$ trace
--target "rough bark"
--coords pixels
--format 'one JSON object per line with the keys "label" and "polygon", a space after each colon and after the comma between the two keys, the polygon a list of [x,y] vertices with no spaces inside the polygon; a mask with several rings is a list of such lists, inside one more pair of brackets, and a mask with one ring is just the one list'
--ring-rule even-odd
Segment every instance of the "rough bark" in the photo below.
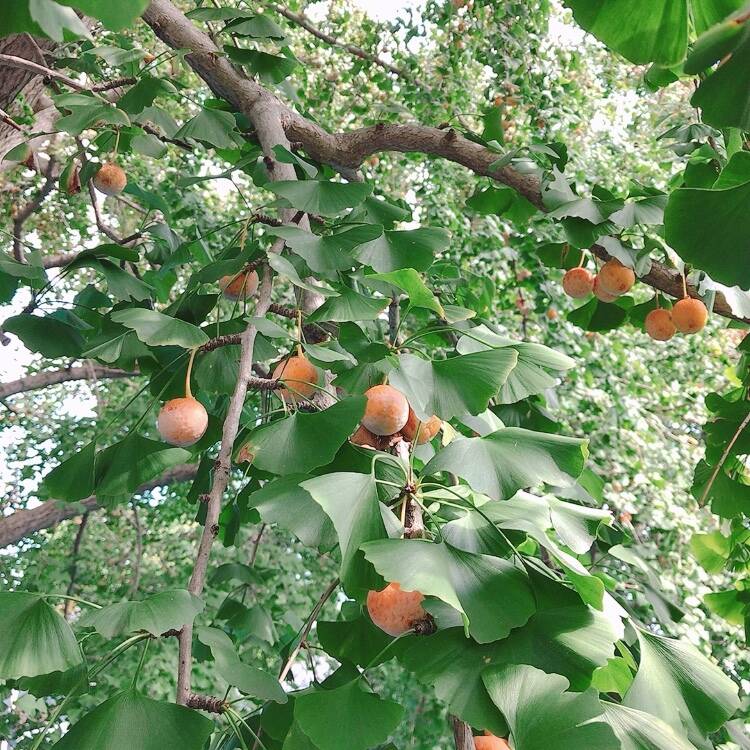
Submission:
{"label": "rough bark", "polygon": [[0,384],[0,400],[13,395],[39,389],[69,381],[88,380],[93,377],[97,379],[116,379],[137,376],[138,373],[96,365],[91,366],[80,366],[51,371],[46,371],[23,377],[19,379]]}
{"label": "rough bark", "polygon": [[[34,533],[54,526],[62,521],[101,508],[95,495],[76,503],[68,503],[57,500],[49,500],[34,508],[15,511],[12,515],[0,519],[0,548],[13,544]],[[135,494],[139,494],[156,488],[192,479],[197,471],[197,466],[192,464],[184,464],[175,466],[154,479],[138,487]]]}

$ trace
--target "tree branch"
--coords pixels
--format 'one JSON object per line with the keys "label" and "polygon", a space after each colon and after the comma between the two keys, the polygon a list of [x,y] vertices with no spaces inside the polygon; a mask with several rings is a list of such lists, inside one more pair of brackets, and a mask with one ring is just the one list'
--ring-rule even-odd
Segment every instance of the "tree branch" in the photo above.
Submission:
{"label": "tree branch", "polygon": [[22,232],[24,223],[39,209],[46,198],[53,191],[58,176],[57,163],[53,156],[48,162],[45,172],[45,181],[35,196],[21,209],[13,216],[13,256],[20,262],[25,262],[25,254],[23,248]]}
{"label": "tree branch", "polygon": [[5,54],[0,54],[0,66],[8,66],[22,69],[43,77],[55,80],[77,91],[83,91],[88,90],[86,86],[65,75],[45,66],[24,58]]}
{"label": "tree branch", "polygon": [[455,746],[456,750],[475,750],[475,744],[470,727],[456,716],[451,715],[450,720],[453,730]]}
{"label": "tree branch", "polygon": [[[77,503],[68,503],[57,500],[49,500],[34,508],[18,510],[8,516],[0,518],[0,548],[13,544],[33,533],[53,526],[65,520],[99,508],[96,496],[92,495]],[[197,466],[193,464],[182,464],[171,468],[156,478],[138,487],[134,494],[140,494],[155,488],[189,480],[193,478],[197,472]]]}
{"label": "tree branch", "polygon": [[[0,383],[0,398],[4,399],[12,395],[40,389],[53,385],[69,381],[86,380],[92,377],[92,368],[87,366],[81,366],[51,371],[46,371],[23,377],[17,380],[4,383]],[[94,365],[93,370],[93,376],[99,379],[117,379],[138,376],[139,372],[134,372]]]}

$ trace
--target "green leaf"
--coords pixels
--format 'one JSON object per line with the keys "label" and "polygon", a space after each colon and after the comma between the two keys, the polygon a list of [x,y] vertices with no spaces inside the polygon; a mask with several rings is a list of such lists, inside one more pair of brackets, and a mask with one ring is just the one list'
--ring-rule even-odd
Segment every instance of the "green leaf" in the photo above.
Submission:
{"label": "green leaf", "polygon": [[237,130],[235,118],[231,113],[220,110],[203,108],[199,114],[184,124],[174,135],[174,139],[192,139],[201,141],[219,148],[231,149],[242,145],[244,141]]}
{"label": "green leaf", "polygon": [[709,573],[715,574],[721,572],[728,561],[732,548],[732,541],[718,530],[704,534],[693,534],[690,543],[690,548],[693,555],[702,567]]}
{"label": "green leaf", "polygon": [[366,296],[345,287],[340,287],[338,296],[329,298],[307,318],[307,322],[317,322],[326,321],[341,322],[375,320],[379,318],[383,310],[388,306],[389,300],[382,298],[374,298]]}
{"label": "green leaf", "polygon": [[293,475],[273,480],[251,494],[248,499],[248,506],[256,509],[264,522],[271,524],[275,523],[296,535],[305,546],[329,549],[337,543],[336,532],[330,519],[320,506],[300,484],[307,478],[303,475]]}
{"label": "green leaf", "polygon": [[68,357],[79,357],[83,349],[84,339],[79,330],[73,326],[51,315],[39,316],[25,313],[6,319],[3,324],[3,328],[6,332],[15,334],[30,351],[38,353],[47,358]]}
{"label": "green leaf", "polygon": [[330,288],[319,284],[313,284],[301,278],[293,264],[284,256],[276,254],[271,254],[268,258],[268,263],[276,272],[290,280],[294,285],[325,297],[337,297],[338,293]]}
{"label": "green leaf", "polygon": [[118,99],[118,107],[131,115],[138,115],[146,108],[151,106],[158,97],[172,95],[177,91],[173,84],[166,80],[149,75],[144,73],[139,79],[135,85],[128,89],[124,95]]}
{"label": "green leaf", "polygon": [[474,490],[496,499],[506,499],[512,497],[518,490],[544,482],[555,485],[569,486],[582,471],[588,452],[586,440],[536,432],[520,428],[503,428],[481,438],[458,438],[441,450],[426,466],[423,473],[427,475],[443,471],[452,472],[465,479]]}
{"label": "green leaf", "polygon": [[517,352],[511,348],[488,350],[441,360],[426,360],[413,354],[401,354],[398,365],[389,376],[390,383],[404,394],[412,408],[420,419],[428,419],[435,414],[446,420],[468,413],[474,415],[481,413],[486,409],[489,401],[498,391],[517,362]]}
{"label": "green leaf", "polygon": [[234,686],[244,693],[260,700],[271,700],[277,703],[287,703],[287,697],[278,680],[266,672],[251,666],[241,661],[229,636],[223,631],[217,628],[209,627],[199,627],[196,632],[199,640],[210,648],[220,674],[229,684]]}
{"label": "green leaf", "polygon": [[159,636],[168,630],[179,629],[184,625],[192,623],[195,617],[203,611],[204,605],[201,599],[185,590],[172,590],[158,593],[141,601],[122,601],[97,610],[88,611],[79,621],[80,626],[92,627],[106,639],[111,639],[119,635],[144,630],[155,636]]}
{"label": "green leaf", "polygon": [[517,352],[517,361],[499,392],[497,396],[499,402],[504,404],[517,402],[531,395],[542,393],[557,383],[557,373],[572,368],[575,364],[574,360],[562,353],[540,344],[514,341],[496,334],[483,325],[471,329],[470,335],[461,336],[455,348],[462,354],[486,350],[492,348],[500,349],[510,347]]}
{"label": "green leaf", "polygon": [[718,729],[740,706],[736,685],[719,668],[705,657],[692,645],[682,641],[667,638],[639,629],[637,633],[641,651],[639,668],[632,685],[625,698],[626,706],[655,714],[680,733],[685,732],[693,744],[704,745],[706,735]]}
{"label": "green leaf", "polygon": [[283,237],[289,247],[304,260],[311,270],[320,273],[330,273],[334,271],[345,271],[350,269],[355,265],[355,261],[350,251],[373,236],[373,233],[381,231],[381,227],[370,225],[360,225],[335,234],[319,236],[292,226],[276,227],[267,228],[268,233],[276,236]]}
{"label": "green leaf", "polygon": [[611,330],[620,326],[627,317],[627,310],[615,303],[604,303],[593,296],[587,303],[569,312],[566,317],[570,322],[588,331],[599,332]]}
{"label": "green leaf", "polygon": [[46,282],[46,276],[43,268],[27,263],[20,263],[4,254],[0,253],[0,272],[7,274],[13,277],[26,279],[43,284]]}
{"label": "green leaf", "polygon": [[79,501],[93,494],[95,485],[95,477],[94,473],[96,446],[93,440],[57,466],[44,477],[42,488],[50,497],[71,502]]}
{"label": "green leaf", "polygon": [[127,114],[113,105],[96,103],[90,105],[70,107],[70,113],[58,119],[55,124],[56,129],[66,132],[74,136],[78,136],[87,128],[99,127],[100,123],[106,123],[118,126],[129,126],[131,122]]}
{"label": "green leaf", "polygon": [[[264,13],[244,18],[233,19],[223,30],[237,35],[258,38],[280,40],[285,40],[285,34],[283,29]],[[239,15],[238,11],[234,10],[233,12]]]}
{"label": "green leaf", "polygon": [[750,63],[750,23],[744,22],[744,30],[731,51],[731,57],[701,82],[691,99],[691,105],[702,109],[702,119],[708,124],[720,128],[735,127],[741,130],[750,130],[750,94],[748,90],[748,67]]}
{"label": "green leaf", "polygon": [[311,180],[301,181],[291,180],[283,181],[269,182],[265,187],[286,200],[296,209],[309,213],[325,216],[336,216],[348,208],[352,208],[362,203],[372,192],[372,185],[365,183],[346,183]]}
{"label": "green leaf", "polygon": [[118,0],[118,2],[111,2],[111,0],[58,0],[62,5],[71,6],[77,8],[87,15],[101,20],[108,29],[115,31],[120,31],[132,25],[140,16],[149,5],[149,0]]}
{"label": "green leaf", "polygon": [[321,411],[310,413],[298,411],[291,415],[255,429],[243,445],[253,456],[253,466],[278,475],[294,473],[307,473],[320,466],[331,463],[340,447],[356,429],[364,413],[366,402],[365,397],[354,397],[339,401],[330,407]]}
{"label": "green leaf", "polygon": [[504,638],[515,628],[526,624],[536,608],[528,577],[523,570],[508,560],[492,556],[469,553],[445,542],[435,543],[415,540],[383,539],[362,544],[365,556],[388,581],[397,581],[405,590],[418,591],[427,596],[435,596],[465,615],[470,634],[481,644]]}
{"label": "green leaf", "polygon": [[6,679],[44,675],[54,672],[63,672],[81,663],[82,655],[75,637],[68,623],[39,595],[22,592],[0,592],[0,640],[3,644],[0,654],[0,677]]}
{"label": "green leaf", "polygon": [[387,273],[365,275],[361,282],[381,291],[380,287],[392,287],[408,295],[410,307],[419,307],[432,310],[440,316],[445,318],[445,312],[440,302],[433,292],[429,289],[420,275],[412,267]]}
{"label": "green leaf", "polygon": [[617,704],[602,700],[602,706],[604,710],[604,718],[610,725],[620,741],[622,750],[694,750],[694,746],[683,737],[677,734],[674,729],[659,718],[652,714],[639,711]]}
{"label": "green leaf", "polygon": [[599,750],[619,750],[620,744],[612,730],[604,721],[602,706],[594,690],[577,693],[568,693],[569,682],[562,676],[546,674],[530,666],[522,665],[506,665],[488,668],[482,675],[489,695],[504,715],[510,728],[515,750],[549,750],[550,738],[554,738],[554,750],[579,750],[584,747]]}
{"label": "green leaf", "polygon": [[565,4],[572,9],[575,20],[587,31],[595,36],[614,51],[636,64],[655,62],[665,65],[677,64],[684,58],[688,40],[688,0],[588,0],[565,0]]}
{"label": "green leaf", "polygon": [[196,711],[175,704],[151,700],[131,689],[116,694],[85,715],[53,746],[53,750],[102,750],[104,737],[107,750],[164,750],[168,748],[179,748],[183,750],[202,750],[214,728],[214,723]]}
{"label": "green leaf", "polygon": [[[60,43],[64,41],[66,34],[83,37],[90,38],[89,32],[85,25],[78,17],[73,10],[61,7],[58,3],[51,0],[28,0],[28,12],[31,18],[46,35],[55,41]],[[20,28],[19,31],[30,31],[36,34],[36,26],[29,28]],[[4,33],[6,33],[5,25],[0,25]]]}
{"label": "green leaf", "polygon": [[331,519],[336,530],[342,559],[340,577],[347,593],[361,592],[382,588],[382,580],[366,562],[360,548],[365,542],[386,538],[387,534],[380,508],[377,485],[372,475],[349,472],[338,472],[314,478],[301,483],[301,487],[309,493]]}
{"label": "green leaf", "polygon": [[364,243],[357,248],[355,255],[363,264],[371,266],[376,272],[385,273],[411,267],[416,270],[426,270],[434,261],[435,255],[448,247],[450,236],[446,230],[434,228],[419,228],[411,230],[397,231],[385,230],[380,237]]}
{"label": "green leaf", "polygon": [[224,50],[229,58],[237,64],[248,67],[260,80],[266,83],[279,84],[297,68],[299,63],[294,57],[290,57],[275,55],[258,50],[237,47],[232,45],[225,45]]}
{"label": "green leaf", "polygon": [[[671,193],[665,212],[664,222],[667,242],[677,251],[683,260],[704,270],[716,281],[732,286],[738,285],[745,289],[750,288],[750,216],[746,210],[750,197],[750,171],[747,154],[739,153],[734,156],[725,169],[734,172],[741,163],[745,176],[744,182],[735,182],[731,187],[719,188],[679,188]],[[722,226],[722,232],[715,232],[715,226]]]}
{"label": "green leaf", "polygon": [[335,689],[319,689],[298,695],[295,701],[294,716],[301,729],[320,750],[367,750],[385,741],[400,722],[404,712],[403,707],[393,701],[380,699],[375,693],[365,691],[360,685],[360,680],[356,680]]}
{"label": "green leaf", "polygon": [[185,349],[189,349],[202,345],[209,340],[207,335],[199,328],[183,321],[163,314],[156,311],[143,308],[128,308],[111,314],[111,319],[127,328],[134,330],[139,339],[149,346],[166,346],[170,345],[179,346]]}

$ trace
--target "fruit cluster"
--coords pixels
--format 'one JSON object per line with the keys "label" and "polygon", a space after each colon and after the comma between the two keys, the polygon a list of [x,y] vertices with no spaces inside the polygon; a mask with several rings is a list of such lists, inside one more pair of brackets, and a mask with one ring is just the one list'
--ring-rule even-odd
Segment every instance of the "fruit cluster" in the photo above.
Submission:
{"label": "fruit cluster", "polygon": [[[593,275],[589,270],[582,266],[568,270],[563,278],[562,284],[566,295],[576,299],[583,298],[592,293],[602,302],[610,303],[629,291],[635,282],[635,272],[614,258],[610,258],[602,267],[597,275]],[[686,296],[678,301],[671,310],[659,307],[651,311],[645,318],[644,327],[646,333],[654,340],[663,341],[671,339],[676,332],[691,334],[696,333],[704,327],[708,318],[708,311],[702,301]]]}

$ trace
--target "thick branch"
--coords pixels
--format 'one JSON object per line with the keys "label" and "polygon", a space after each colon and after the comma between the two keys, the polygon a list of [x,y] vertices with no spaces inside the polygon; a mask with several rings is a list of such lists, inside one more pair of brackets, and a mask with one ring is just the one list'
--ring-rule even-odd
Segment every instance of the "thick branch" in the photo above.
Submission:
{"label": "thick branch", "polygon": [[[99,508],[96,496],[91,496],[77,503],[67,503],[57,500],[49,500],[34,508],[19,510],[6,517],[0,518],[0,548],[13,544],[33,533],[53,526],[65,520]],[[197,471],[197,466],[192,464],[182,464],[169,469],[158,477],[138,487],[135,494],[139,494],[155,488],[193,479]]]}
{"label": "thick branch", "polygon": [[475,745],[470,727],[464,722],[457,717],[451,715],[450,720],[453,730],[455,746],[456,750],[475,750]]}
{"label": "thick branch", "polygon": [[94,365],[93,367],[83,366],[51,371],[46,371],[23,377],[17,380],[4,383],[0,383],[0,400],[13,395],[44,388],[53,385],[69,381],[86,380],[96,377],[98,379],[113,379],[137,376],[140,373]]}

